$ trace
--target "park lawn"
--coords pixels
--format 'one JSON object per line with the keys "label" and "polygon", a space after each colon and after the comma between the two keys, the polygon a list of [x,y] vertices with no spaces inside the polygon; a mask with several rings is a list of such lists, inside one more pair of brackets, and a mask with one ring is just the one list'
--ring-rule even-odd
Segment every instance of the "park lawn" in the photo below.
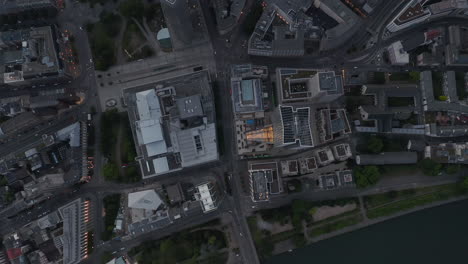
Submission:
{"label": "park lawn", "polygon": [[103,12],[100,16],[100,21],[94,24],[88,24],[86,28],[89,34],[90,41],[90,45],[92,52],[94,60],[96,70],[105,71],[111,66],[115,64],[115,45],[116,39],[121,29],[122,21],[119,15],[111,13]]}
{"label": "park lawn", "polygon": [[362,216],[360,215],[356,215],[340,220],[338,220],[334,222],[317,227],[312,227],[310,232],[309,233],[310,237],[315,237],[337,231],[346,227],[350,226],[355,225],[362,221]]}
{"label": "park lawn", "polygon": [[383,165],[379,166],[380,171],[382,176],[389,176],[411,174],[418,173],[420,169],[418,167],[416,164],[404,164],[406,165],[400,164],[402,165]]}
{"label": "park lawn", "polygon": [[121,156],[120,158],[122,163],[125,164],[129,163],[134,162],[137,155],[136,151],[129,119],[127,116],[123,116],[122,119],[122,128],[123,130],[121,134],[122,135],[121,142]]}
{"label": "park lawn", "polygon": [[444,96],[443,87],[442,88],[443,82],[443,73],[441,72],[432,72],[433,89],[434,97],[436,100],[440,100],[440,98]]}
{"label": "park lawn", "polygon": [[[225,263],[220,261],[223,259],[219,250],[227,247],[227,242],[224,233],[218,230],[202,230],[192,231],[199,227],[196,227],[190,230],[186,230],[166,238],[159,240],[147,241],[133,248],[129,251],[129,255],[134,256],[138,263]],[[197,262],[197,260],[201,255],[201,260]]]}
{"label": "park lawn", "polygon": [[308,223],[307,227],[311,227],[312,228],[319,225],[332,223],[338,219],[344,218],[346,217],[355,215],[359,213],[361,209],[357,208],[356,209],[333,216],[327,218],[322,220],[310,223]]}
{"label": "park lawn", "polygon": [[418,72],[393,72],[389,74],[389,80],[392,81],[404,81],[408,82],[415,83],[419,82],[420,78],[420,73]]}
{"label": "park lawn", "polygon": [[102,234],[102,238],[105,242],[106,241],[112,238],[113,235],[114,223],[117,216],[120,205],[120,201],[121,195],[119,194],[114,194],[107,196],[103,199],[105,212],[104,221],[105,225],[105,229]]}
{"label": "park lawn", "polygon": [[121,118],[116,108],[112,110],[108,110],[103,113],[101,120],[101,150],[104,156],[111,158],[115,151],[115,142],[117,142],[117,138],[120,125]]}
{"label": "park lawn", "polygon": [[[122,48],[126,56],[128,61],[131,61],[140,59],[151,56],[153,55],[152,49],[145,45],[146,39],[140,29],[134,21],[128,20],[126,28],[123,35],[122,44]],[[144,50],[143,47],[147,47]]]}
{"label": "park lawn", "polygon": [[[381,196],[376,199],[376,197],[374,197],[373,205],[379,204],[386,204],[379,207],[368,209],[367,214],[368,218],[376,218],[391,215],[396,213],[432,203],[445,200],[463,195],[467,192],[463,191],[458,183],[443,185],[423,188],[415,190],[412,196],[410,191],[404,195],[403,191],[399,192],[395,195]],[[384,195],[383,193],[378,195]]]}
{"label": "park lawn", "polygon": [[252,237],[260,259],[265,259],[271,256],[274,249],[274,242],[270,239],[271,237],[267,231],[263,231],[258,228],[257,225],[257,220],[256,216],[251,216],[247,218],[247,220]]}
{"label": "park lawn", "polygon": [[387,98],[388,102],[388,106],[391,107],[399,107],[414,106],[414,98],[412,97],[389,97]]}
{"label": "park lawn", "polygon": [[466,90],[465,87],[465,77],[464,79],[465,73],[463,72],[457,72],[455,73],[456,79],[457,95],[460,101],[461,100],[466,99],[468,95]]}

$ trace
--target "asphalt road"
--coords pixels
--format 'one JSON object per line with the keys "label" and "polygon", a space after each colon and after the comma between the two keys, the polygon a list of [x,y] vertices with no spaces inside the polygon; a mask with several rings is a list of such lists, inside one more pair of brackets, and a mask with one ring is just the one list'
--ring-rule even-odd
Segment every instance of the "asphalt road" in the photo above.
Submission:
{"label": "asphalt road", "polygon": [[[240,174],[246,170],[245,161],[239,161],[236,154],[233,116],[229,91],[230,87],[230,64],[251,63],[267,66],[271,69],[278,67],[331,67],[367,71],[376,70],[376,65],[369,64],[367,60],[395,40],[402,39],[431,26],[447,25],[451,23],[468,24],[467,19],[453,18],[446,18],[432,21],[403,30],[384,39],[382,27],[399,11],[404,1],[385,1],[363,25],[361,30],[355,38],[339,49],[318,55],[292,59],[256,57],[248,56],[244,44],[249,37],[241,30],[245,17],[241,17],[237,27],[230,33],[220,37],[208,6],[208,0],[201,0],[216,63],[217,71],[211,75],[217,84],[216,92],[220,107],[218,121],[222,121],[225,151],[221,161],[198,166],[186,171],[173,173],[134,184],[118,184],[105,182],[100,172],[102,168],[102,156],[99,150],[100,140],[100,127],[101,112],[91,53],[86,32],[79,27],[85,23],[83,16],[74,15],[73,5],[68,5],[58,19],[60,26],[69,30],[75,37],[75,44],[78,50],[82,74],[71,83],[64,84],[86,93],[86,100],[83,105],[58,118],[54,124],[45,124],[36,131],[31,131],[0,146],[0,156],[30,145],[39,140],[39,135],[57,130],[67,120],[71,121],[93,106],[97,109],[98,114],[94,116],[96,136],[95,145],[95,170],[94,177],[90,183],[83,185],[78,189],[58,189],[53,198],[35,206],[29,213],[21,214],[11,219],[7,219],[5,224],[0,225],[0,234],[5,234],[46,213],[55,210],[66,202],[79,197],[89,198],[94,205],[95,233],[96,250],[84,263],[98,263],[102,251],[126,251],[148,239],[159,239],[179,231],[217,218],[224,214],[232,217],[236,239],[239,243],[244,264],[259,263],[259,261],[245,217],[251,210],[252,203],[244,203],[245,197],[240,180]],[[233,173],[232,182],[222,182],[222,184],[231,184],[233,197],[226,196],[222,207],[212,213],[183,218],[164,229],[153,231],[127,241],[112,241],[104,243],[99,239],[104,224],[101,219],[102,199],[106,194],[151,187],[159,181],[171,178],[182,180],[186,177],[193,177],[211,168],[218,168]],[[338,190],[329,192],[313,192],[290,197],[281,196],[268,203],[259,205],[260,208],[276,207],[294,198],[321,199],[354,195],[359,193],[355,190]],[[345,51],[353,45],[363,46],[371,35],[366,31],[377,31],[380,30],[375,44],[371,48],[349,55]],[[377,70],[391,71],[431,69],[429,67],[403,67],[381,66]],[[9,96],[25,93],[28,89],[22,89],[0,91],[0,96]],[[249,10],[254,1],[250,0],[245,3],[244,14]],[[467,66],[456,69],[468,70]],[[441,67],[446,70],[452,67]],[[393,7],[392,12],[387,11]]]}

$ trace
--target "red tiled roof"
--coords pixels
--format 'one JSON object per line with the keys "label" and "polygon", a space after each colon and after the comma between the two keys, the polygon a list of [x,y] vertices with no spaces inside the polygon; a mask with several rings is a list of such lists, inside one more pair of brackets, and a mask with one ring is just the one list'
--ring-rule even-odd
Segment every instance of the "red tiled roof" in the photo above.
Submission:
{"label": "red tiled roof", "polygon": [[9,260],[12,260],[17,258],[22,255],[22,252],[20,248],[12,248],[7,250],[7,253]]}

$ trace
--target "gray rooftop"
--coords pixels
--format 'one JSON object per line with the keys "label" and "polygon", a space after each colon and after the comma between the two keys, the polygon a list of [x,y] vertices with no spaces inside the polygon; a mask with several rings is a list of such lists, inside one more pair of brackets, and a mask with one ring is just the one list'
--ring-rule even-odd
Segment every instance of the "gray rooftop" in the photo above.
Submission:
{"label": "gray rooftop", "polygon": [[356,156],[356,163],[359,165],[380,165],[403,164],[413,164],[417,163],[417,152],[385,152],[378,154],[371,155],[373,154],[364,154]]}
{"label": "gray rooftop", "polygon": [[179,111],[180,117],[182,119],[187,119],[193,117],[203,116],[203,108],[202,108],[200,95],[196,94],[198,95],[194,95],[177,99],[176,101],[177,107]]}

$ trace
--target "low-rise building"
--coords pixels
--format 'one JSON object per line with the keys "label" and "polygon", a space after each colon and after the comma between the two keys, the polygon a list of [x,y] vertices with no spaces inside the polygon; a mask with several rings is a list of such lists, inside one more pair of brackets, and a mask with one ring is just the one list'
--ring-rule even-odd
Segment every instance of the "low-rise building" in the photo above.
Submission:
{"label": "low-rise building", "polygon": [[362,95],[373,96],[374,101],[374,105],[364,105],[359,107],[362,120],[367,122],[371,121],[374,125],[361,126],[357,126],[356,130],[360,132],[410,134],[416,134],[423,135],[425,132],[425,127],[422,123],[421,118],[423,111],[423,105],[420,91],[417,85],[405,84],[392,84],[390,85],[364,85],[362,88]]}
{"label": "low-rise building", "polygon": [[301,69],[279,68],[276,71],[277,97],[280,104],[303,103],[309,102],[316,103],[327,103],[332,101],[343,95],[343,83],[342,76],[337,74],[333,71],[310,69]]}
{"label": "low-rise building", "polygon": [[20,13],[26,11],[36,11],[37,13],[37,10],[50,8],[51,9],[56,9],[57,7],[57,1],[53,0],[7,0],[2,3],[2,5],[0,9],[0,15],[4,15]]}
{"label": "low-rise building", "polygon": [[387,49],[389,55],[389,59],[392,65],[399,65],[401,66],[409,64],[409,55],[404,49],[401,41],[397,41],[397,42],[392,43]]}
{"label": "low-rise building", "polygon": [[46,78],[57,78],[65,76],[62,64],[58,57],[59,49],[58,45],[55,40],[56,35],[52,27],[42,27],[12,31],[0,32],[0,57],[3,61],[3,65],[0,69],[0,72],[3,76],[3,83],[10,85],[22,85],[36,81],[44,80]]}
{"label": "low-rise building", "polygon": [[354,178],[352,171],[353,170],[341,170],[339,171],[334,172],[336,173],[332,173],[321,175],[318,179],[319,183],[319,187],[326,190],[349,187],[355,187],[355,183]]}
{"label": "low-rise building", "polygon": [[196,185],[195,188],[196,189],[195,196],[196,200],[200,201],[201,206],[202,210],[204,213],[208,213],[217,209],[221,199],[219,196],[219,193],[215,184],[216,183],[210,182],[206,182]]}
{"label": "low-rise building", "polygon": [[378,154],[361,154],[356,156],[356,163],[359,165],[383,165],[404,164],[416,164],[418,160],[417,153],[415,152],[385,152]]}
{"label": "low-rise building", "polygon": [[278,166],[276,162],[270,162],[266,163],[251,163],[249,166],[250,183],[251,193],[251,198],[253,202],[269,201],[271,195],[280,194],[283,190],[282,182],[281,178],[278,173]]}
{"label": "low-rise building", "polygon": [[425,158],[429,158],[439,163],[460,164],[468,164],[468,143],[440,143],[442,144],[426,146],[425,149]]}

